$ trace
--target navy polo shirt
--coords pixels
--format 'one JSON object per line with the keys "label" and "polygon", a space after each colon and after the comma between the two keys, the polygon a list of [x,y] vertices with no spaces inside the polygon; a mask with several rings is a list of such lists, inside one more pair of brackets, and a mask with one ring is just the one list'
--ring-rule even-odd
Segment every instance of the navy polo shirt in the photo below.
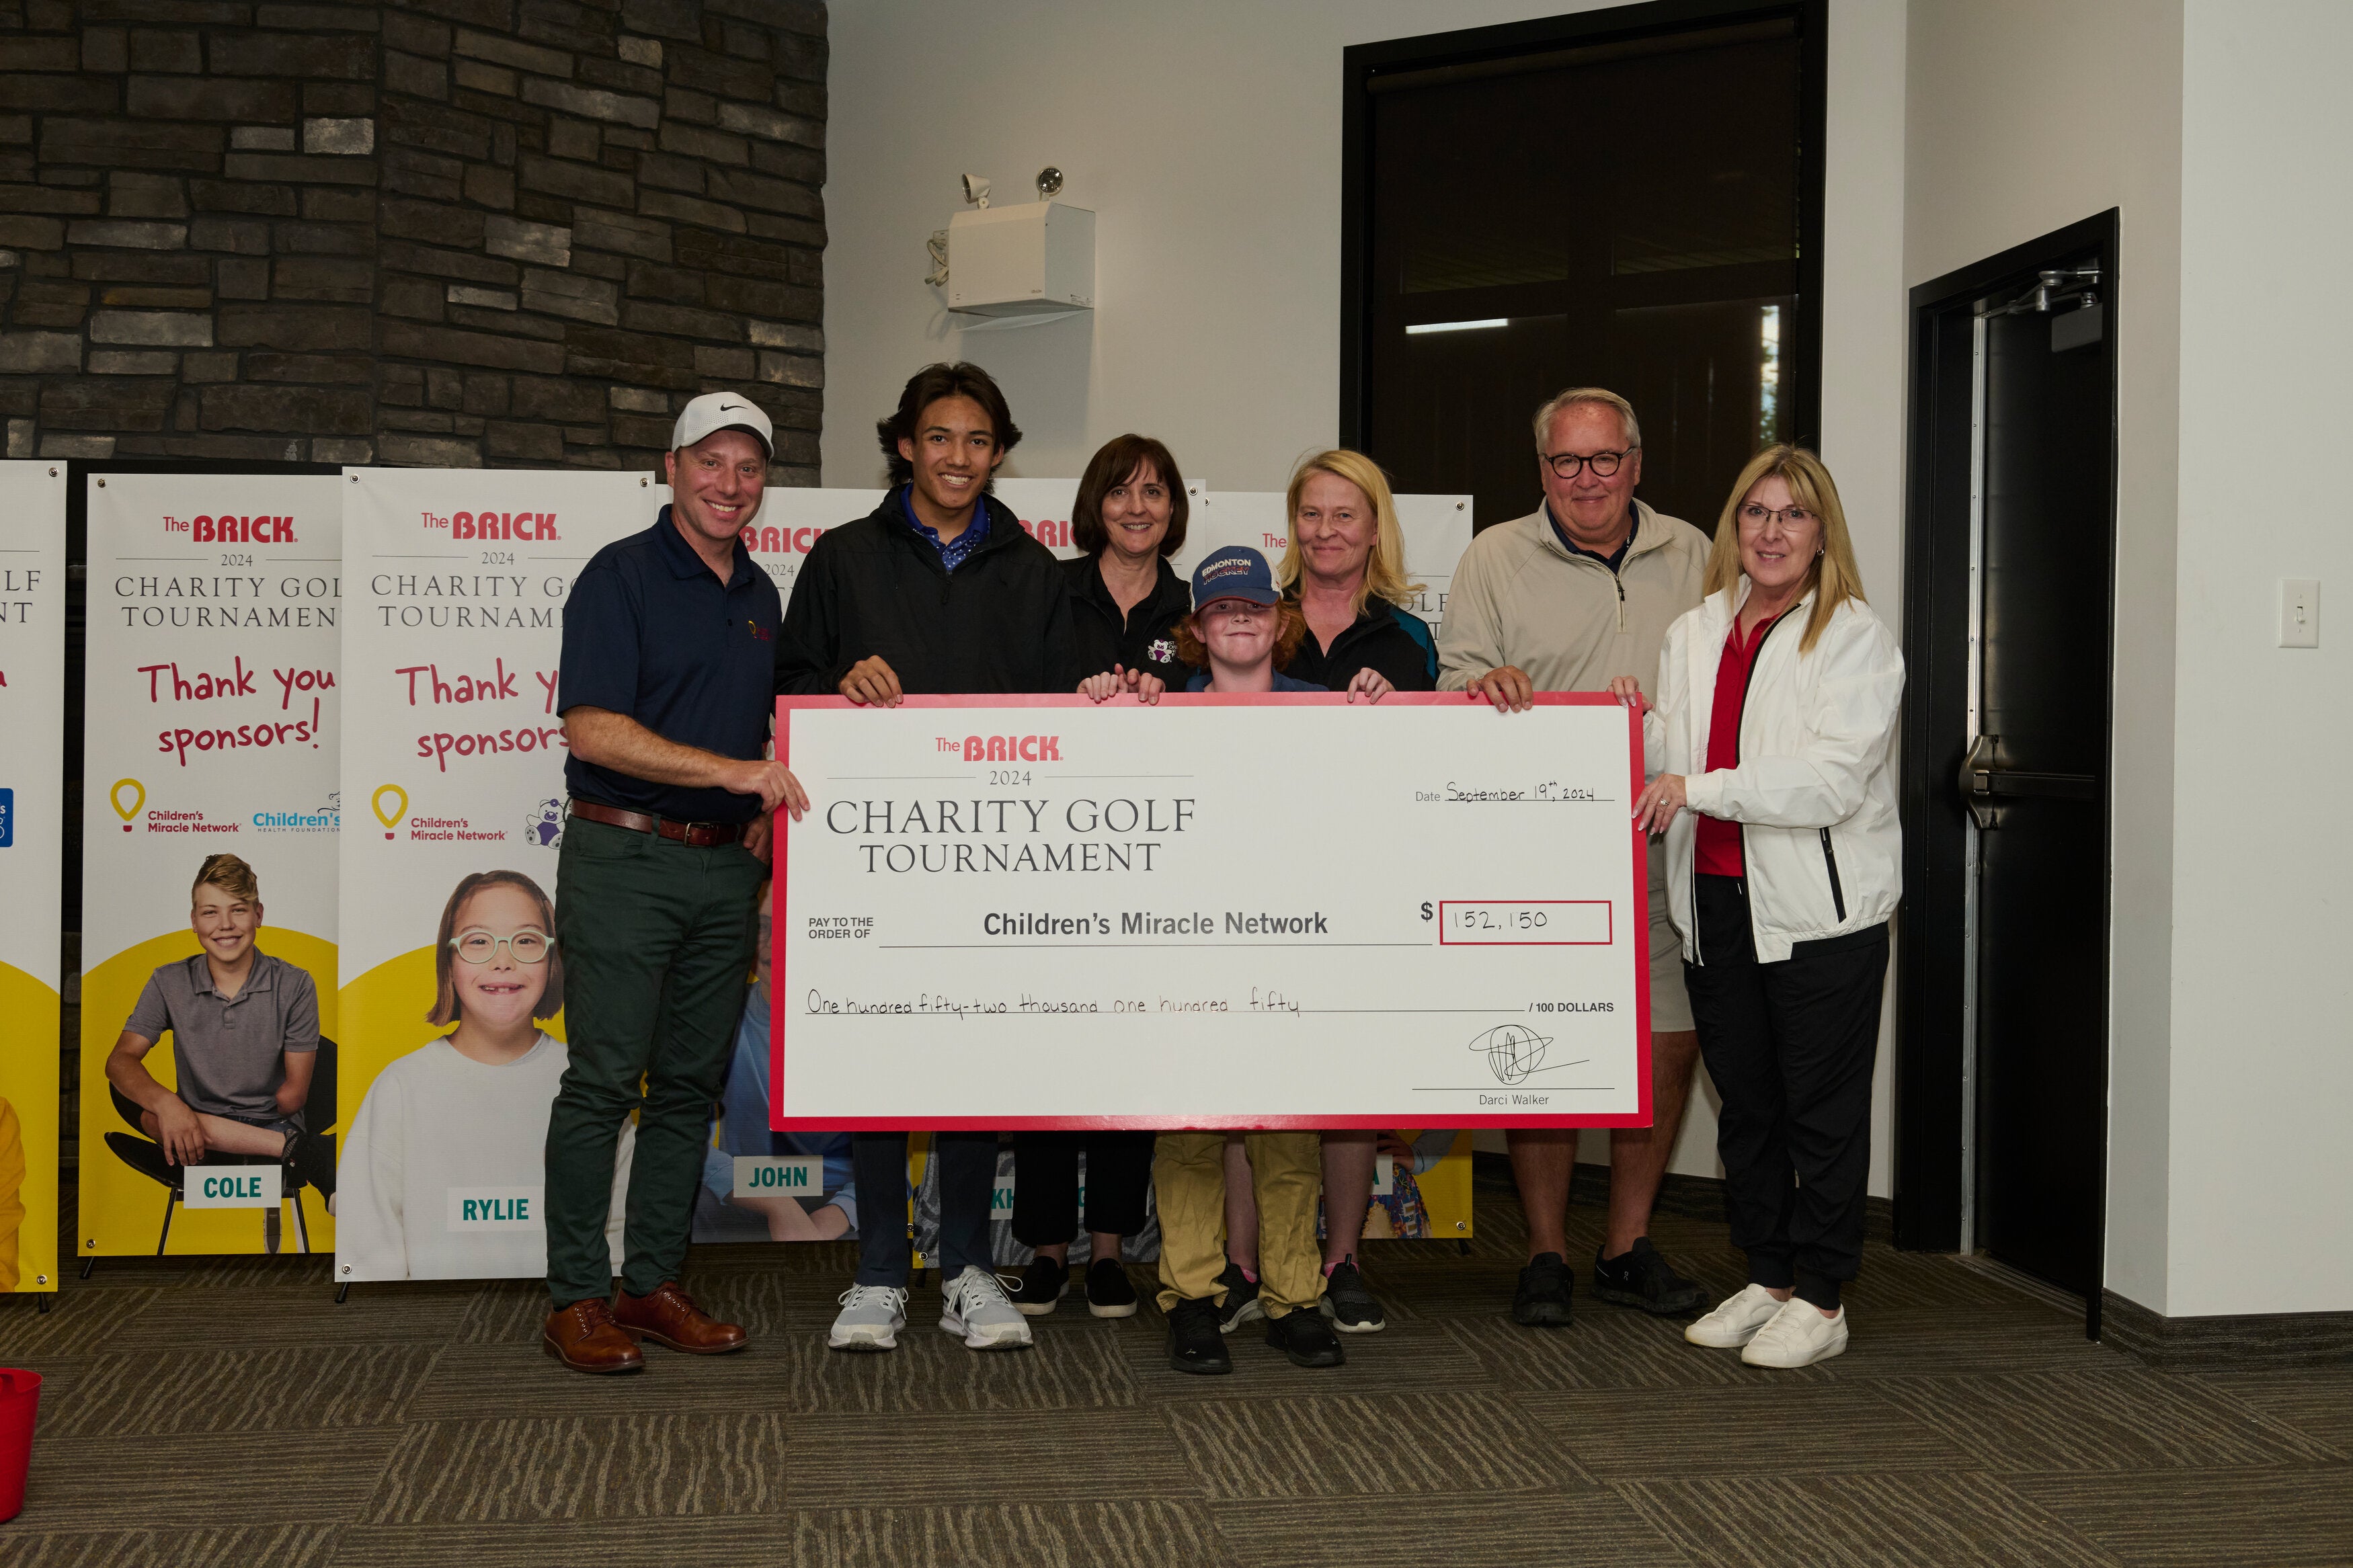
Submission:
{"label": "navy polo shirt", "polygon": [[[592,558],[575,584],[564,611],[558,712],[586,705],[625,714],[667,740],[733,758],[761,758],[772,727],[774,660],[782,605],[775,583],[737,541],[732,574],[724,585],[681,535],[666,504],[653,528],[606,546]],[[758,796],[650,783],[573,756],[565,763],[566,788],[577,798],[681,821],[747,823],[760,808]]]}

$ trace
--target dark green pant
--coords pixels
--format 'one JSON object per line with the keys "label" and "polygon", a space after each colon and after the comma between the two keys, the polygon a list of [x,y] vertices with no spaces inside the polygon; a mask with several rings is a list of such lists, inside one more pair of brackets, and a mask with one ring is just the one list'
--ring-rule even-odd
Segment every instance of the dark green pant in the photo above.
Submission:
{"label": "dark green pant", "polygon": [[547,1123],[544,1201],[549,1289],[555,1306],[609,1296],[611,1275],[607,1230],[619,1131],[633,1110],[639,1117],[627,1203],[624,1289],[641,1296],[679,1277],[690,1237],[691,1218],[713,1112],[745,994],[754,941],[756,893],[766,868],[739,846],[691,847],[659,837],[573,817],[566,822],[560,851],[556,913],[558,952],[564,964],[569,1062]]}

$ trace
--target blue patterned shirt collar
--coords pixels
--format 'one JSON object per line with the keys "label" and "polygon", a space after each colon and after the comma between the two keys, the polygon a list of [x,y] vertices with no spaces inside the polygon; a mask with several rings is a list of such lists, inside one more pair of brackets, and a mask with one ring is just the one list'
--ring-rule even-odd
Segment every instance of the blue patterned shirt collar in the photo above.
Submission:
{"label": "blue patterned shirt collar", "polygon": [[951,541],[943,542],[938,531],[922,521],[912,506],[912,484],[901,486],[899,500],[903,513],[911,527],[929,542],[939,553],[944,570],[951,574],[988,538],[989,520],[986,497],[976,504],[972,519],[965,531]]}

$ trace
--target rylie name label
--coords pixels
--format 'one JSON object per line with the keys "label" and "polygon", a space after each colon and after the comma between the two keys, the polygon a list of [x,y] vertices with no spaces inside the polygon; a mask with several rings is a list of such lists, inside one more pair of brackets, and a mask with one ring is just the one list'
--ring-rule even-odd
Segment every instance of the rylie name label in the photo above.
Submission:
{"label": "rylie name label", "polygon": [[451,1232],[543,1230],[541,1185],[502,1187],[448,1187],[446,1228]]}

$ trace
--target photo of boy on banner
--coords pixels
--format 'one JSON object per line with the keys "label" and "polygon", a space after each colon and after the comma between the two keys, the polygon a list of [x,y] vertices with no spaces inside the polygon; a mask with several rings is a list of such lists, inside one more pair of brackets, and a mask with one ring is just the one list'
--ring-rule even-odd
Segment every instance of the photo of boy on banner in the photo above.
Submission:
{"label": "photo of boy on banner", "polygon": [[[772,884],[764,883],[760,891],[756,979],[748,990],[705,1162],[691,1231],[694,1242],[784,1241],[854,1239],[858,1233],[858,1199],[851,1169],[849,1134],[845,1131],[776,1132],[769,1128],[770,989],[773,947]],[[821,1162],[821,1186],[813,1196],[738,1190],[735,1162],[738,1156],[806,1157]]]}
{"label": "photo of boy on banner", "polygon": [[[337,1202],[339,1278],[355,1280],[537,1276],[546,1266],[540,1194],[549,1108],[568,1061],[565,1045],[539,1026],[561,1013],[564,998],[563,960],[554,940],[552,900],[529,875],[504,869],[472,872],[459,881],[442,910],[434,947],[435,994],[423,1021],[449,1031],[385,1065],[366,1090],[347,1136]],[[634,1129],[623,1128],[607,1237],[617,1269]]]}
{"label": "photo of boy on banner", "polygon": [[[154,969],[105,1063],[116,1108],[145,1138],[110,1132],[106,1142],[127,1164],[177,1192],[183,1167],[205,1163],[280,1162],[289,1194],[308,1184],[332,1200],[335,1184],[332,1140],[308,1133],[304,1117],[322,1049],[315,982],[304,970],[261,952],[255,942],[265,914],[258,878],[249,864],[234,854],[217,853],[203,860],[191,890],[190,923],[201,946],[200,953]],[[175,1087],[165,1087],[149,1071],[144,1059],[167,1036],[172,1039]]]}

